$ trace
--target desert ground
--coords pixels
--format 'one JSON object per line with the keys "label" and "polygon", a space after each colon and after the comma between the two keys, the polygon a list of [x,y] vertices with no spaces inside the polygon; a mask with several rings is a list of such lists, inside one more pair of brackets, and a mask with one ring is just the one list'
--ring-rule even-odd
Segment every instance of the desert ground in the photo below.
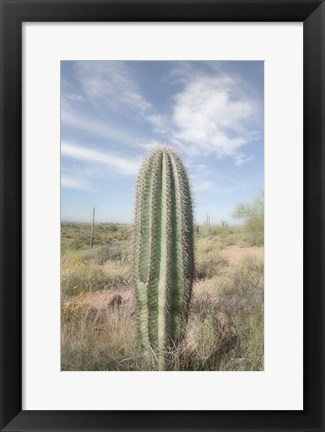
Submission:
{"label": "desert ground", "polygon": [[[264,250],[262,234],[258,235],[256,228],[248,225],[231,226],[223,222],[217,225],[203,224],[195,228],[195,276],[185,337],[172,353],[166,370],[172,371],[258,371],[264,369]],[[154,360],[148,365],[144,360],[138,336],[137,316],[132,273],[132,225],[112,223],[95,224],[94,247],[90,248],[91,224],[61,223],[61,370],[96,371],[119,371],[158,370]]]}

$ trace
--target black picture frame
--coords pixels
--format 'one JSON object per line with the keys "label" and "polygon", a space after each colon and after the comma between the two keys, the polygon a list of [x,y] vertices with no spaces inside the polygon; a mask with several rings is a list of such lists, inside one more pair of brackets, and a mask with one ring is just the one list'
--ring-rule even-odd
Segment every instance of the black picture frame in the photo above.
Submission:
{"label": "black picture frame", "polygon": [[[0,0],[1,8],[1,212],[1,253],[0,257],[1,273],[1,306],[0,383],[1,387],[0,426],[1,431],[190,431],[325,431],[325,361],[324,228],[324,91],[325,6],[322,0],[156,0],[149,1],[113,0]],[[304,411],[144,411],[115,411],[22,411],[22,183],[22,22],[81,22],[126,21],[160,21],[279,22],[303,22],[304,63],[303,67],[304,79],[304,235]]]}

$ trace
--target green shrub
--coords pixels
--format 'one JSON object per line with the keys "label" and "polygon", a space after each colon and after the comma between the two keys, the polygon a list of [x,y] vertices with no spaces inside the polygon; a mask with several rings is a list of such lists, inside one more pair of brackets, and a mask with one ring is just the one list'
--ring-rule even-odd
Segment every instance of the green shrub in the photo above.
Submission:
{"label": "green shrub", "polygon": [[122,260],[126,252],[127,248],[127,244],[124,242],[125,243],[120,242],[116,242],[109,245],[103,246],[97,249],[96,258],[96,262],[101,265],[108,261],[115,261]]}
{"label": "green shrub", "polygon": [[[62,253],[67,253],[70,251],[86,250],[90,248],[91,224],[85,223],[61,223],[61,249]],[[94,236],[94,249],[97,247],[110,245],[110,244],[115,242],[131,241],[132,225],[112,223],[101,223],[95,225]]]}
{"label": "green shrub", "polygon": [[243,220],[247,235],[251,245],[264,245],[264,193],[261,193],[259,197],[252,203],[248,204],[242,204],[238,205],[233,215],[236,218]]}

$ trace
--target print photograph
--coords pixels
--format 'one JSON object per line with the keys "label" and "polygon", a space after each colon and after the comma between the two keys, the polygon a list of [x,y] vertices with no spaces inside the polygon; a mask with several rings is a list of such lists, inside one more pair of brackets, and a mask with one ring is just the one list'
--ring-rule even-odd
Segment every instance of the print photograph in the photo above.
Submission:
{"label": "print photograph", "polygon": [[160,61],[64,60],[61,64],[61,371],[264,371],[264,61]]}

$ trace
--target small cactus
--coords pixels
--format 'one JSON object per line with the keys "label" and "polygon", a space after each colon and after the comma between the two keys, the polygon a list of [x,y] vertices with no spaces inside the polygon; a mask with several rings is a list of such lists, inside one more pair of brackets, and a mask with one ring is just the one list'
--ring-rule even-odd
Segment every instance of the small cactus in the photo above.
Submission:
{"label": "small cactus", "polygon": [[146,352],[153,352],[157,355],[159,369],[165,369],[166,354],[179,343],[184,335],[187,320],[189,303],[191,295],[194,268],[193,224],[192,201],[188,178],[183,163],[175,151],[168,147],[158,147],[149,153],[143,163],[138,176],[136,195],[135,237],[135,279],[140,337]]}

